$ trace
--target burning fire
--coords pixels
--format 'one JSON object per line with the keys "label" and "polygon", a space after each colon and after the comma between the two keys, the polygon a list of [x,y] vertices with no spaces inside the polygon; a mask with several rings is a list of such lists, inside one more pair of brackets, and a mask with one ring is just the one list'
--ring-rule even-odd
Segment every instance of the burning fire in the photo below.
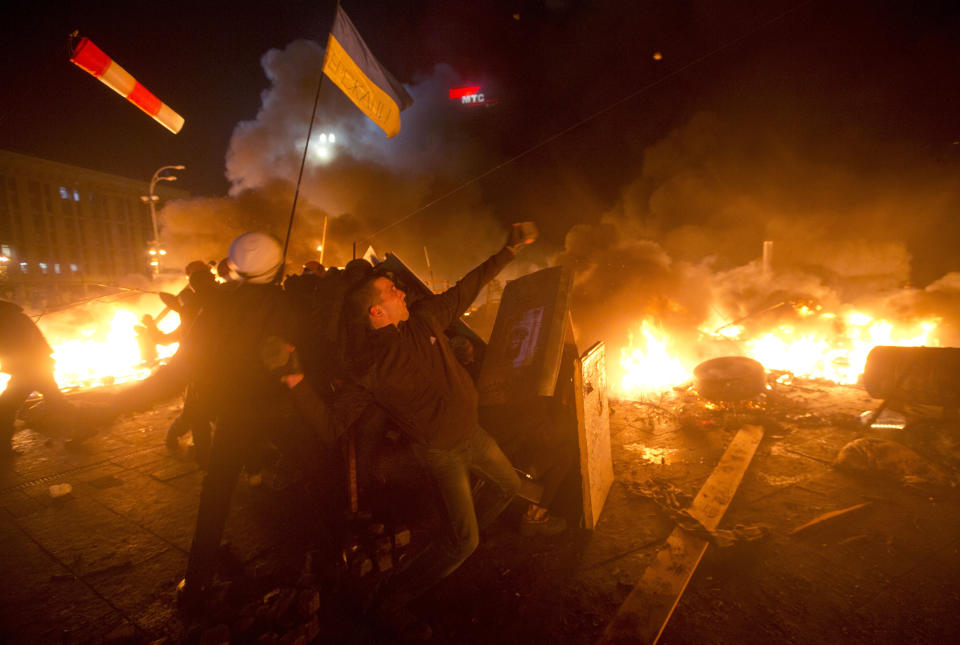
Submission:
{"label": "burning fire", "polygon": [[635,337],[633,332],[629,333],[627,347],[621,349],[620,363],[624,372],[620,389],[623,394],[642,392],[659,391],[683,383],[691,378],[692,368],[685,367],[681,361],[670,353],[670,341],[661,328],[648,320],[643,320],[639,330],[639,342],[634,342]]}
{"label": "burning fire", "polygon": [[[52,348],[55,362],[54,377],[61,390],[71,390],[105,385],[143,379],[150,374],[150,366],[142,361],[135,331],[139,319],[137,314],[127,309],[117,308],[112,311],[112,317],[107,316],[97,323],[77,330],[75,334],[65,335],[46,319],[41,319],[38,324]],[[172,331],[179,325],[179,317],[175,312],[171,312],[158,323],[158,328],[165,333]],[[176,352],[178,343],[163,346],[157,345],[158,359],[168,358]],[[0,392],[4,391],[10,378],[8,374],[0,372]]]}
{"label": "burning fire", "polygon": [[[62,390],[91,387],[142,379],[150,374],[150,367],[142,362],[135,330],[138,320],[137,315],[129,310],[117,309],[107,324],[81,329],[77,337],[67,338],[47,337],[53,349],[53,357],[55,361],[55,379]],[[176,313],[171,313],[158,324],[158,328],[166,333],[178,327],[179,319]],[[159,359],[170,358],[178,347],[177,343],[165,346],[157,346]]]}
{"label": "burning fire", "polygon": [[[741,354],[757,360],[769,370],[784,371],[796,377],[824,379],[839,384],[855,384],[863,371],[868,353],[876,345],[911,346],[939,346],[939,341],[936,335],[939,319],[927,319],[912,323],[895,323],[852,310],[841,315],[798,304],[794,309],[797,321],[777,325],[750,336],[743,325],[728,325],[714,332],[701,331],[700,340],[705,344],[721,340],[734,343],[738,351],[724,352],[728,354]],[[651,321],[643,320],[639,328],[639,342],[635,342],[636,335],[631,334],[627,346],[621,350],[620,366],[623,371],[618,395],[628,398],[654,393],[690,381],[694,365],[711,356],[695,347],[682,354],[672,344],[671,337]]]}

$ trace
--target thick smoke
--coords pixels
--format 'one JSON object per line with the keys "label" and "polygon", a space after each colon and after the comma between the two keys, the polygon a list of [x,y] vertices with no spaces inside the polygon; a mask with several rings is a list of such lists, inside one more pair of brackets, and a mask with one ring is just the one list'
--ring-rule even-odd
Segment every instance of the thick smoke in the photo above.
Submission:
{"label": "thick smoke", "polygon": [[[794,105],[773,109],[765,103],[761,119],[756,108],[729,106],[716,112],[701,112],[644,151],[641,171],[623,187],[613,208],[582,214],[584,223],[571,227],[556,261],[575,270],[574,314],[582,347],[603,338],[616,347],[640,318],[654,318],[693,348],[699,330],[747,317],[757,324],[791,311],[780,302],[806,302],[833,309],[849,305],[905,317],[938,314],[950,320],[959,291],[951,277],[921,289],[954,267],[949,251],[960,226],[952,215],[960,204],[957,168],[920,149],[874,135],[864,128],[841,126],[834,117]],[[440,65],[408,85],[416,104],[402,115],[403,127],[398,137],[389,140],[327,80],[323,83],[291,244],[292,264],[317,257],[325,217],[328,223],[325,264],[342,264],[371,245],[380,253],[395,252],[424,277],[429,277],[424,248],[429,251],[433,276],[439,281],[456,278],[500,245],[505,233],[477,184],[470,184],[422,212],[417,210],[504,159],[487,157],[474,125],[448,103],[445,89],[461,81],[449,66]],[[236,127],[227,155],[226,174],[231,183],[230,196],[173,202],[163,210],[164,237],[174,262],[223,257],[233,236],[256,227],[284,237],[322,60],[322,48],[313,42],[299,41],[264,55],[262,62],[268,82],[257,117]],[[759,261],[765,239],[774,242],[773,265],[765,269]],[[517,189],[512,202],[538,204],[540,193]],[[580,176],[575,166],[562,165],[559,184]],[[319,138],[331,132],[337,141],[325,149]],[[516,164],[504,173],[522,175]]]}
{"label": "thick smoke", "polygon": [[[426,245],[435,279],[454,279],[497,248],[506,232],[496,224],[476,189],[468,187],[426,211],[385,230],[389,225],[410,215],[435,197],[450,191],[483,160],[475,141],[459,123],[463,115],[449,106],[445,89],[460,81],[450,66],[437,65],[430,74],[416,78],[408,88],[416,103],[402,114],[401,134],[390,140],[351,103],[329,79],[324,79],[304,172],[291,241],[290,268],[309,259],[317,259],[324,221],[327,217],[327,241],[323,263],[342,265],[352,257],[355,243],[358,256],[371,244],[378,253],[394,252],[425,278],[428,274],[424,249]],[[186,200],[170,204],[163,210],[164,240],[175,262],[223,257],[232,238],[246,230],[260,229],[284,238],[316,91],[324,50],[312,41],[295,41],[283,49],[266,52],[261,61],[270,86],[262,93],[261,107],[254,120],[237,124],[226,157],[226,174],[231,184],[229,197]],[[335,144],[320,141],[334,133]]]}
{"label": "thick smoke", "polygon": [[[650,316],[672,332],[692,340],[699,329],[754,315],[753,323],[792,313],[778,302],[806,302],[834,310],[845,305],[870,307],[871,311],[904,319],[935,314],[945,318],[945,335],[951,336],[960,297],[960,281],[952,274],[922,290],[908,287],[918,274],[913,258],[935,243],[936,235],[951,228],[960,193],[955,171],[902,146],[865,141],[857,133],[839,133],[834,140],[806,141],[803,129],[739,122],[703,112],[646,150],[642,173],[622,191],[620,202],[596,224],[571,228],[557,261],[573,268],[577,275],[573,306],[584,343],[603,338],[617,346],[629,327]],[[764,240],[774,241],[772,270],[764,270],[760,260]],[[756,315],[773,306],[770,314]]]}

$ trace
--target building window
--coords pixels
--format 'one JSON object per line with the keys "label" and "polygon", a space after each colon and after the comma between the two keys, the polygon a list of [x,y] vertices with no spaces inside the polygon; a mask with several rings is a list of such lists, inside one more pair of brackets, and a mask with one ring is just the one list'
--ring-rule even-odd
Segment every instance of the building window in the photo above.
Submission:
{"label": "building window", "polygon": [[73,263],[71,263],[70,266],[71,270],[73,273],[77,273],[79,270],[78,265]]}
{"label": "building window", "polygon": [[65,187],[60,185],[59,190],[59,191],[61,199],[65,200],[69,200],[70,198],[70,194],[69,190]]}
{"label": "building window", "polygon": [[73,198],[75,202],[79,202],[80,200],[80,196],[79,192],[75,189],[73,191]]}
{"label": "building window", "polygon": [[61,274],[61,266],[59,263],[55,263],[54,266],[54,272],[57,274]]}
{"label": "building window", "polygon": [[47,263],[41,262],[39,262],[38,265],[40,268],[42,273],[45,274],[47,273]]}
{"label": "building window", "polygon": [[23,273],[27,273],[28,271],[28,263],[26,262],[21,262],[19,263],[22,274]]}

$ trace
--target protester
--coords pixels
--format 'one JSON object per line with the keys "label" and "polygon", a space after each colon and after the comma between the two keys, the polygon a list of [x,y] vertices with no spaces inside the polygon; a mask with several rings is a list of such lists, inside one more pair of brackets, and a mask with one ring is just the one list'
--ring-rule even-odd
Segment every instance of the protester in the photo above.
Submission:
{"label": "protester", "polygon": [[271,337],[293,341],[296,335],[294,314],[282,291],[273,282],[282,270],[282,248],[278,240],[264,233],[247,233],[237,238],[230,247],[229,257],[232,269],[241,280],[236,288],[219,294],[205,307],[183,340],[180,349],[169,363],[148,379],[117,395],[108,410],[112,414],[141,409],[174,394],[189,382],[193,382],[216,424],[207,471],[202,484],[196,527],[184,580],[181,584],[180,603],[185,610],[201,609],[213,578],[217,553],[229,510],[231,497],[251,446],[263,436],[287,389],[263,362],[262,350]]}
{"label": "protester", "polygon": [[[211,415],[198,393],[195,384],[189,383],[186,389],[182,411],[169,427],[165,439],[165,444],[169,452],[176,455],[180,453],[180,441],[188,432],[192,434],[196,460],[202,467],[206,467],[211,441]],[[163,336],[168,339],[185,337],[202,312],[216,296],[217,284],[208,264],[198,259],[189,263],[185,269],[189,285],[178,294],[182,305],[179,313],[181,319],[179,329]]]}
{"label": "protester", "polygon": [[[478,395],[471,378],[457,360],[444,332],[470,306],[482,287],[510,261],[518,251],[534,240],[513,234],[506,247],[462,278],[455,286],[442,293],[426,297],[407,309],[406,295],[390,277],[374,273],[362,280],[348,295],[348,313],[364,331],[353,340],[347,368],[355,380],[367,389],[413,443],[413,449],[439,488],[449,522],[446,535],[438,536],[411,564],[388,581],[377,600],[377,614],[401,639],[428,639],[431,630],[408,610],[406,605],[451,573],[475,550],[479,542],[479,528],[495,519],[519,490],[520,482],[510,462],[478,421]],[[499,496],[479,517],[471,495],[470,472],[478,473],[494,485]]]}
{"label": "protester", "polygon": [[12,447],[12,439],[15,432],[15,422],[19,408],[35,390],[43,395],[45,404],[52,408],[65,406],[65,402],[53,377],[54,361],[51,356],[52,350],[40,330],[17,304],[0,299],[0,370],[10,375],[6,388],[0,395],[0,458],[9,457],[17,454]]}
{"label": "protester", "polygon": [[325,272],[325,268],[319,261],[312,260],[305,263],[302,270],[303,275],[311,274],[322,278]]}
{"label": "protester", "polygon": [[149,314],[144,314],[140,320],[140,324],[134,327],[134,331],[142,364],[151,365],[158,359],[158,351],[157,349],[158,339],[164,335],[158,328],[155,319]]}

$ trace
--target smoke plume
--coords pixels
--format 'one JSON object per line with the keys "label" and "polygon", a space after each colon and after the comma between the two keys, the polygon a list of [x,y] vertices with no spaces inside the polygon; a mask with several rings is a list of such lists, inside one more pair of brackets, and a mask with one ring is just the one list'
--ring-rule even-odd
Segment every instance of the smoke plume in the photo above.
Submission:
{"label": "smoke plume", "polygon": [[[811,302],[830,309],[853,304],[906,318],[924,315],[943,316],[949,337],[960,293],[955,273],[921,290],[908,286],[938,265],[931,257],[917,264],[915,257],[938,247],[937,236],[957,228],[952,215],[960,201],[956,172],[905,146],[864,141],[862,133],[840,131],[834,139],[807,140],[810,130],[784,128],[782,123],[749,123],[702,112],[646,150],[641,173],[623,189],[618,203],[595,224],[572,227],[557,261],[575,270],[574,310],[585,345],[601,338],[618,345],[628,329],[646,316],[659,321],[672,332],[693,340],[699,327],[737,320],[784,302]],[[773,241],[773,263],[766,271],[760,261],[764,239]]]}
{"label": "smoke plume", "polygon": [[[342,265],[353,256],[355,242],[358,256],[371,244],[381,257],[386,251],[396,253],[425,279],[431,271],[437,280],[454,279],[502,245],[506,232],[495,221],[476,188],[465,188],[431,209],[428,216],[410,215],[437,196],[453,190],[484,156],[477,142],[461,124],[462,115],[447,105],[446,88],[460,81],[451,67],[440,64],[428,74],[416,77],[408,88],[416,103],[402,114],[401,134],[389,140],[326,78],[323,83],[302,179],[291,241],[288,270],[318,255],[326,219],[327,243],[323,256],[324,265]],[[228,197],[185,200],[169,204],[162,212],[164,242],[171,251],[171,260],[181,265],[193,259],[217,259],[223,257],[233,237],[250,229],[264,230],[284,239],[321,68],[323,49],[312,41],[296,41],[281,50],[271,50],[261,58],[269,86],[261,95],[261,107],[254,120],[237,124],[226,157],[226,173],[231,185]]]}

